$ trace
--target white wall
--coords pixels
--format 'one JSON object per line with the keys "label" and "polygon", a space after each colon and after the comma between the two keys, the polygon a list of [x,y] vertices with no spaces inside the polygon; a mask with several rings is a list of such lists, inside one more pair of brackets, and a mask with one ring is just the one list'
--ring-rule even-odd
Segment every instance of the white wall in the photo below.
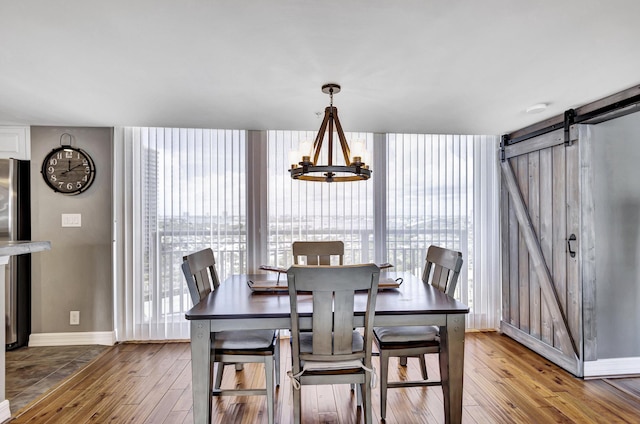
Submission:
{"label": "white wall", "polygon": [[600,124],[592,126],[594,149],[595,246],[596,260],[596,309],[597,359],[640,357],[640,152],[640,112]]}

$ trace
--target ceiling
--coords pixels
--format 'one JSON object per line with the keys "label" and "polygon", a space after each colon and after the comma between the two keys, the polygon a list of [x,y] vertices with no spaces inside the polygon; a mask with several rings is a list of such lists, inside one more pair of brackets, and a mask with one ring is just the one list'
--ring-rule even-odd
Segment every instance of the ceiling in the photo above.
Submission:
{"label": "ceiling", "polygon": [[[325,82],[341,83],[342,91],[333,98],[345,131],[359,131],[452,134],[503,134],[640,84],[640,58],[638,54],[640,2],[636,0],[453,0],[418,0],[396,1],[374,0],[114,0],[20,1],[0,0],[0,124],[71,126],[156,126],[255,129],[316,130],[330,98],[320,90]],[[549,103],[547,110],[529,115],[524,110],[536,103]]]}

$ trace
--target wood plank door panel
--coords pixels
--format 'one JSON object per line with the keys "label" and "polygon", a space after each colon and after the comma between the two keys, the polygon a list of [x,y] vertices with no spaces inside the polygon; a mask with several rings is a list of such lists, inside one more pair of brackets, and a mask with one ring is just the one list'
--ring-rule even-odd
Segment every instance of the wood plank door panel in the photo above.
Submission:
{"label": "wood plank door panel", "polygon": [[530,146],[513,146],[505,148],[506,160],[501,164],[502,174],[501,200],[502,236],[503,318],[501,324],[502,331],[575,375],[581,375],[581,328],[580,279],[578,261],[579,255],[572,259],[567,250],[567,240],[572,233],[579,235],[580,224],[578,142],[565,146],[561,130],[525,142]]}

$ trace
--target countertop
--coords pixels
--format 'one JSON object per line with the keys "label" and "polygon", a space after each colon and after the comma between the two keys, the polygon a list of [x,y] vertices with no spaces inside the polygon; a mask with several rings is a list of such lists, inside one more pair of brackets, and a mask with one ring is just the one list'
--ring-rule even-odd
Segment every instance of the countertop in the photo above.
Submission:
{"label": "countertop", "polygon": [[48,241],[0,241],[0,256],[10,256],[43,251],[51,249],[51,243]]}

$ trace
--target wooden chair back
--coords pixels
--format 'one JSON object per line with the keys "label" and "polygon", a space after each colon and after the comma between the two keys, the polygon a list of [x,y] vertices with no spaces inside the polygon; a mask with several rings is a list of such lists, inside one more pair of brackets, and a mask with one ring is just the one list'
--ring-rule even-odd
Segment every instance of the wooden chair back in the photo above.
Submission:
{"label": "wooden chair back", "polygon": [[[309,266],[293,265],[287,272],[291,306],[292,336],[292,350],[294,358],[294,372],[299,372],[300,360],[331,362],[364,358],[365,364],[370,367],[375,307],[380,271],[374,263],[363,265],[339,266]],[[300,342],[301,320],[298,295],[303,291],[305,296],[312,295],[312,317],[311,321],[312,339],[312,353],[300,353]],[[353,352],[354,312],[354,293],[361,290],[368,292],[365,318],[363,351]],[[308,306],[306,299],[302,305]]]}
{"label": "wooden chair back", "polygon": [[301,257],[305,258],[305,265],[331,265],[331,257],[338,257],[338,265],[343,265],[344,247],[344,243],[341,241],[297,241],[292,244],[293,260],[296,265],[301,264],[300,259]]}
{"label": "wooden chair back", "polygon": [[198,303],[212,291],[217,289],[220,283],[215,266],[215,259],[211,247],[185,256],[183,258],[182,270],[186,280],[194,306]]}
{"label": "wooden chair back", "polygon": [[429,283],[436,287],[448,295],[453,297],[456,287],[459,275],[463,264],[462,253],[460,252],[432,245],[428,249],[425,267],[423,273],[422,279],[425,283]]}

